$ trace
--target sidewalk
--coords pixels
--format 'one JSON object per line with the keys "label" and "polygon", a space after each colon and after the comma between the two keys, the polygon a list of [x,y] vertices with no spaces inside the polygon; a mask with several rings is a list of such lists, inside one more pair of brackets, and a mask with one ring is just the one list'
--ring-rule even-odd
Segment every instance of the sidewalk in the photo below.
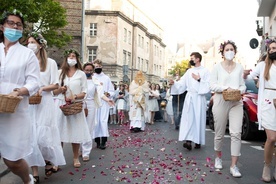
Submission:
{"label": "sidewalk", "polygon": [[7,167],[4,163],[2,157],[0,160],[0,184],[18,184],[22,183],[21,179],[17,176],[13,174],[13,173],[9,171]]}

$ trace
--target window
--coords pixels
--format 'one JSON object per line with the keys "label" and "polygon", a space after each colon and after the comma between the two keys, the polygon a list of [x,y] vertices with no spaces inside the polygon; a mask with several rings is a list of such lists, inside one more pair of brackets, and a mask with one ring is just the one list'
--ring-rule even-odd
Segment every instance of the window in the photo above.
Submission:
{"label": "window", "polygon": [[144,48],[144,37],[142,37],[141,44],[141,48]]}
{"label": "window", "polygon": [[137,66],[136,64],[136,69],[139,69],[140,65],[140,57],[138,57]]}
{"label": "window", "polygon": [[138,45],[140,48],[141,44],[141,35],[138,35]]}
{"label": "window", "polygon": [[93,47],[89,47],[88,50],[88,62],[93,62],[97,57],[97,48]]}
{"label": "window", "polygon": [[128,41],[127,40],[127,30],[128,29],[124,28],[124,42]]}
{"label": "window", "polygon": [[149,52],[149,42],[147,42],[146,45],[146,50],[148,54]]}
{"label": "window", "polygon": [[132,53],[128,52],[127,64],[132,67],[131,64],[131,54]]}
{"label": "window", "polygon": [[127,53],[124,49],[123,54],[123,65],[126,65],[127,63]]}
{"label": "window", "polygon": [[131,33],[132,32],[128,31],[128,43],[131,44]]}
{"label": "window", "polygon": [[140,65],[141,63],[140,67],[141,71],[144,71],[143,69],[144,69],[143,61],[144,63],[144,61],[141,57],[141,61]]}
{"label": "window", "polygon": [[146,60],[145,71],[147,74],[148,72],[148,68],[149,62],[150,61]]}
{"label": "window", "polygon": [[90,23],[90,37],[98,35],[97,34],[97,24],[95,23]]}

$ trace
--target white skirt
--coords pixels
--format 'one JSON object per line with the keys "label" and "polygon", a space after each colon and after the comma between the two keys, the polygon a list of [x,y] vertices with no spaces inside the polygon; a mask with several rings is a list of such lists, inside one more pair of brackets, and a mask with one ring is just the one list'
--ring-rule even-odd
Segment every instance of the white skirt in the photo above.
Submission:
{"label": "white skirt", "polygon": [[[30,166],[45,166],[44,160],[50,161],[55,165],[64,165],[66,164],[63,152],[61,145],[60,136],[57,123],[57,119],[56,112],[54,108],[54,101],[50,92],[42,92],[42,98],[41,103],[37,105],[30,105],[29,108],[33,123],[33,153],[26,158],[26,160]],[[43,161],[41,161],[41,154],[43,157]]]}
{"label": "white skirt", "polygon": [[263,94],[265,98],[263,100],[260,105],[261,105],[262,111],[261,117],[262,121],[262,126],[266,129],[267,129],[271,130],[276,131],[276,110],[273,103],[273,99],[276,99],[276,91],[274,90],[267,90],[265,89]]}
{"label": "white skirt", "polygon": [[147,106],[148,104],[148,111],[152,112],[156,112],[159,111],[159,107],[157,99],[149,99],[148,102]]}
{"label": "white skirt", "polygon": [[60,99],[55,99],[55,104],[58,120],[58,125],[61,138],[61,142],[70,143],[79,143],[88,142],[92,139],[91,138],[86,120],[85,113],[84,115],[84,110],[81,112],[77,114],[73,115],[65,116],[59,107],[65,104],[65,101]]}

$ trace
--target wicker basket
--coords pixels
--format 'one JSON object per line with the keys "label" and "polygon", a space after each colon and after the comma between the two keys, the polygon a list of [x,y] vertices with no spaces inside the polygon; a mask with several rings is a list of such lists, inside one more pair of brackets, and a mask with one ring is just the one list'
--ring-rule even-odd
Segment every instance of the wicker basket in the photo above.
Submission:
{"label": "wicker basket", "polygon": [[24,98],[22,97],[17,97],[6,95],[0,94],[0,113],[14,113],[21,100]]}
{"label": "wicker basket", "polygon": [[240,90],[225,90],[222,92],[223,96],[223,97],[225,101],[237,101],[241,100],[241,95]]}
{"label": "wicker basket", "polygon": [[42,96],[37,93],[38,94],[32,95],[34,96],[29,97],[29,104],[34,105],[42,103],[41,102]]}
{"label": "wicker basket", "polygon": [[76,114],[81,112],[83,108],[83,102],[74,102],[74,103],[67,105],[66,104],[61,106],[60,107],[60,108],[63,112],[64,115],[67,116]]}

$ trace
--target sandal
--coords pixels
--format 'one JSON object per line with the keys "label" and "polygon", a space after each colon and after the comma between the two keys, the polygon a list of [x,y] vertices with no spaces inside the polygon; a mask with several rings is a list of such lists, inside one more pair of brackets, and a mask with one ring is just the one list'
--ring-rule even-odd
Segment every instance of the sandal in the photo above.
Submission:
{"label": "sandal", "polygon": [[79,168],[81,165],[81,164],[78,159],[74,159],[73,164],[75,168]]}
{"label": "sandal", "polygon": [[[46,177],[50,177],[52,175],[53,171],[53,167],[50,161],[46,161],[45,172]],[[52,166],[50,168],[46,166]]]}
{"label": "sandal", "polygon": [[34,184],[38,184],[39,182],[39,176],[33,176],[34,182]]}
{"label": "sandal", "polygon": [[53,166],[52,171],[54,173],[56,173],[61,170],[58,166]]}

